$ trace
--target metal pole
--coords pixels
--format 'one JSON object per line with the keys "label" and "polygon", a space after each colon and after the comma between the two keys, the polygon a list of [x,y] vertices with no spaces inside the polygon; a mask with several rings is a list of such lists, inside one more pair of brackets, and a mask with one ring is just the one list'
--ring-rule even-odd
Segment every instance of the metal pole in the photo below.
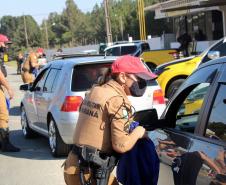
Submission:
{"label": "metal pole", "polygon": [[144,8],[144,4],[143,0],[139,0],[137,1],[138,5],[138,17],[139,21],[140,35],[140,39],[142,40],[146,40],[146,32],[145,21]]}
{"label": "metal pole", "polygon": [[144,7],[144,2],[145,1],[141,0],[141,8],[142,16],[143,30],[143,40],[146,40],[146,25],[145,20]]}
{"label": "metal pole", "polygon": [[46,48],[49,49],[49,45],[48,32],[47,25],[47,21],[45,20],[44,22],[45,28],[46,42]]}
{"label": "metal pole", "polygon": [[26,46],[28,49],[29,45],[28,40],[27,29],[26,22],[25,15],[23,15],[24,25],[25,38],[26,42]]}
{"label": "metal pole", "polygon": [[108,0],[104,0],[105,14],[106,24],[107,38],[108,45],[112,44],[112,37],[111,26],[109,14],[108,4]]}
{"label": "metal pole", "polygon": [[138,5],[138,14],[139,24],[140,36],[140,40],[143,40],[143,33],[142,26],[141,15],[141,11],[140,0],[137,1]]}
{"label": "metal pole", "polygon": [[121,38],[123,42],[124,36],[124,32],[123,34],[124,30],[123,25],[122,16],[120,16],[120,24]]}

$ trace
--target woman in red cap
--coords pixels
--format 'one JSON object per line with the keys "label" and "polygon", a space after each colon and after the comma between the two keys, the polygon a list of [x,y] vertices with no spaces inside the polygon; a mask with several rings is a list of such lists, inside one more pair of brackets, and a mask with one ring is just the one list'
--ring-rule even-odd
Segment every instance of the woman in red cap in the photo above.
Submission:
{"label": "woman in red cap", "polygon": [[127,55],[120,57],[112,64],[111,73],[111,79],[100,85],[94,86],[86,96],[80,107],[79,117],[74,134],[74,145],[72,150],[69,154],[67,160],[65,161],[64,172],[65,181],[67,185],[82,185],[87,183],[99,185],[102,184],[118,184],[117,180],[112,176],[110,174],[117,162],[115,155],[115,153],[124,153],[132,149],[137,140],[145,136],[145,129],[141,126],[136,127],[132,132],[129,132],[130,125],[133,121],[132,108],[131,104],[127,97],[129,95],[138,97],[143,95],[146,89],[147,84],[146,81],[155,78],[155,75],[148,71],[139,58]]}

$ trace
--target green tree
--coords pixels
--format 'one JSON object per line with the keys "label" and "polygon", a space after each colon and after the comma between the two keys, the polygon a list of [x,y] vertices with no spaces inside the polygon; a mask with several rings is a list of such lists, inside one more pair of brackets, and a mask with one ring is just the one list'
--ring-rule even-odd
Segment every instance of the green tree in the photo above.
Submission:
{"label": "green tree", "polygon": [[[33,17],[29,15],[25,16],[28,36],[28,42],[31,47],[46,46],[46,27],[47,29],[49,45],[51,48],[62,47],[70,47],[76,45],[91,44],[97,42],[106,42],[106,30],[105,17],[104,4],[102,3],[99,5],[96,4],[91,12],[83,13],[77,6],[73,0],[66,0],[66,7],[61,14],[54,12],[49,14],[48,19],[39,26],[33,18]],[[129,35],[135,39],[139,39],[139,26],[137,10],[137,0],[109,0],[109,9],[111,24],[113,39],[114,41],[118,40],[122,40],[122,30],[123,32],[123,39],[127,40]],[[16,17],[10,16],[3,16],[0,21],[1,25],[0,29],[0,33],[6,34],[13,42],[12,47],[15,51],[25,47],[26,43],[24,29],[24,23],[23,16]],[[156,35],[160,36],[163,32],[172,32],[172,23],[167,21],[166,19],[158,20],[154,20],[154,12],[145,12],[147,34]],[[147,6],[159,2],[159,0],[144,0],[145,6]]]}
{"label": "green tree", "polygon": [[78,25],[80,25],[80,18],[84,16],[82,12],[78,9],[77,5],[75,4],[73,0],[67,0],[66,3],[66,8],[64,9],[62,14],[63,18],[64,25],[69,28],[69,31],[67,31],[72,33],[67,36],[71,35],[71,41],[70,45],[74,45],[77,39],[76,32],[78,29]]}
{"label": "green tree", "polygon": [[103,3],[100,7],[97,5],[95,5],[95,6],[92,12],[91,12],[89,20],[90,20],[90,24],[92,29],[94,38],[96,38],[98,42],[105,42],[106,40],[106,34],[105,17]]}
{"label": "green tree", "polygon": [[[49,46],[52,48],[57,47],[62,47],[63,44],[65,44],[65,42],[63,38],[63,35],[67,32],[69,32],[69,28],[64,24],[62,15],[59,14],[55,12],[54,13],[50,13],[50,14],[47,21],[46,20],[46,25],[44,21],[41,26],[42,28],[42,40],[46,42],[46,33],[45,28],[46,30],[47,29],[48,33]],[[47,28],[44,27],[46,26],[47,27]],[[71,36],[70,40],[72,38]],[[71,40],[67,41],[68,42]]]}
{"label": "green tree", "polygon": [[[28,15],[26,15],[25,18],[27,28],[28,42],[30,47],[40,47],[41,43],[41,33],[40,28],[37,23],[32,16]],[[19,18],[22,19],[22,17]],[[22,25],[21,23],[20,25]]]}
{"label": "green tree", "polygon": [[17,19],[15,17],[11,16],[3,16],[0,21],[1,26],[0,29],[0,33],[7,35],[7,36],[12,40],[14,36],[14,32],[17,28]]}
{"label": "green tree", "polygon": [[[26,46],[25,33],[25,28],[23,16],[16,17],[8,16],[4,16],[1,20],[1,25],[0,32],[8,36],[12,42],[12,44],[9,51],[11,56],[17,54],[15,53],[19,50],[24,50],[25,46]],[[27,27],[27,32],[29,45],[32,47],[36,47],[40,46],[41,37],[40,30],[39,26],[33,18],[32,16],[25,16],[25,19]]]}

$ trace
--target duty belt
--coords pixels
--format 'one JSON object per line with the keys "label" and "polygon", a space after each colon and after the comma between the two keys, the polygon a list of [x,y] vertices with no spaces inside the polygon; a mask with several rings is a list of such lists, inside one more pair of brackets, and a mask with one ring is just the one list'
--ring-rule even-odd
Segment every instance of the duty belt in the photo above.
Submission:
{"label": "duty belt", "polygon": [[92,179],[85,180],[84,173],[85,169],[89,169],[94,176],[95,181],[96,179],[97,185],[107,185],[109,180],[110,174],[116,165],[118,161],[116,157],[112,155],[110,157],[109,155],[94,148],[85,146],[78,146],[74,145],[71,152],[77,155],[79,160],[80,176],[80,180],[82,185],[91,185],[92,183]]}

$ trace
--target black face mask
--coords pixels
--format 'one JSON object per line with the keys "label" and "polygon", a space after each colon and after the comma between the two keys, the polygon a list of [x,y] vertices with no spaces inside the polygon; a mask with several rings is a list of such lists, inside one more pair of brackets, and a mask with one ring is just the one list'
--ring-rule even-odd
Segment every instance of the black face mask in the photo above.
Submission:
{"label": "black face mask", "polygon": [[132,85],[129,89],[132,96],[136,97],[140,97],[143,96],[143,95],[145,92],[147,86],[147,82],[144,80],[143,79],[139,80],[138,82],[136,81],[134,81]]}

